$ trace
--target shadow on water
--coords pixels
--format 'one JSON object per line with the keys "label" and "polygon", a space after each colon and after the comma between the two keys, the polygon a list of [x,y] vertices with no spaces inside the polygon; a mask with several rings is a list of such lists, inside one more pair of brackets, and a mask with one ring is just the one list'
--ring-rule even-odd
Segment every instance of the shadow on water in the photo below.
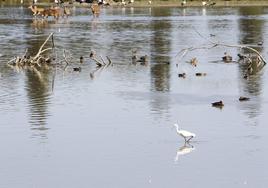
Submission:
{"label": "shadow on water", "polygon": [[[253,97],[252,101],[248,103],[243,103],[238,106],[245,112],[245,113],[250,119],[257,118],[261,111],[261,105],[262,101],[261,96],[263,82],[262,78],[263,76],[262,71],[256,71],[246,79],[243,76],[246,71],[247,71],[248,65],[239,64],[239,76],[240,80],[239,82],[241,90],[240,93],[241,96],[246,96]],[[239,27],[239,44],[246,44],[254,46],[255,49],[262,53],[263,48],[261,45],[257,46],[258,43],[263,41],[264,25],[264,20],[256,19],[247,19],[247,17],[243,17],[238,21]],[[262,7],[244,7],[239,9],[239,13],[242,15],[252,15],[256,16],[264,14],[264,11]],[[243,50],[242,53],[251,53],[247,50]]]}

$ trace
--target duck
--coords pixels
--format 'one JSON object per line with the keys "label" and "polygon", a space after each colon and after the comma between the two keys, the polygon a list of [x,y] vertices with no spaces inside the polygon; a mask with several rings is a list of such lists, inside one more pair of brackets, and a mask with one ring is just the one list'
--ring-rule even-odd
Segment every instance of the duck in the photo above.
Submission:
{"label": "duck", "polygon": [[147,62],[148,60],[148,56],[146,55],[143,56],[142,55],[138,61],[139,62]]}
{"label": "duck", "polygon": [[83,61],[84,59],[82,55],[80,58],[80,63],[81,63],[85,62]]}
{"label": "duck", "polygon": [[186,77],[186,73],[180,73],[179,72],[178,77],[185,78]]}
{"label": "duck", "polygon": [[212,105],[213,107],[217,107],[222,108],[224,105],[222,101],[216,101],[218,102],[213,102]]}
{"label": "duck", "polygon": [[206,76],[208,74],[206,73],[197,73],[194,75],[199,76]]}
{"label": "duck", "polygon": [[222,56],[222,60],[226,63],[232,62],[232,56],[228,55],[227,52],[225,52],[223,58]]}
{"label": "duck", "polygon": [[139,61],[141,65],[147,65],[148,63],[148,56],[146,55],[142,56],[138,59],[140,60],[137,60],[138,63]]}
{"label": "duck", "polygon": [[91,57],[89,58],[94,58],[96,54],[94,51],[91,51],[89,56]]}
{"label": "duck", "polygon": [[77,72],[81,72],[81,67],[75,67],[74,66],[73,71]]}
{"label": "duck", "polygon": [[132,63],[135,64],[137,63],[137,59],[138,59],[137,55],[132,55]]}
{"label": "duck", "polygon": [[213,2],[209,4],[209,6],[213,6],[216,5],[216,2]]}
{"label": "duck", "polygon": [[257,44],[258,46],[262,46],[263,44],[262,40],[261,42],[260,40]]}
{"label": "duck", "polygon": [[250,98],[242,96],[240,96],[239,99],[239,101],[246,101],[250,100]]}
{"label": "duck", "polygon": [[248,57],[242,54],[238,53],[237,55],[239,58],[239,60],[242,60],[247,58]]}
{"label": "duck", "polygon": [[215,37],[217,35],[214,34],[210,34],[210,37]]}
{"label": "duck", "polygon": [[246,73],[243,77],[244,79],[248,79],[249,75],[247,74]]}
{"label": "duck", "polygon": [[[47,58],[46,57],[45,62],[48,64],[52,63],[52,59],[51,58]],[[26,59],[30,59],[30,57],[28,58],[28,56],[25,57]]]}

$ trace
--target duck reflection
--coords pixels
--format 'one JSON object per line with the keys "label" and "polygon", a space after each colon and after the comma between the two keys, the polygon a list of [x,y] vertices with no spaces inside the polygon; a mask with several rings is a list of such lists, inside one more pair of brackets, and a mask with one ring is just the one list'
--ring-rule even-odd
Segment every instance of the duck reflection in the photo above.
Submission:
{"label": "duck reflection", "polygon": [[183,146],[178,149],[176,155],[174,159],[174,162],[177,163],[177,160],[178,162],[180,156],[185,155],[191,153],[194,149],[195,151],[195,147],[192,145],[186,142],[185,142]]}

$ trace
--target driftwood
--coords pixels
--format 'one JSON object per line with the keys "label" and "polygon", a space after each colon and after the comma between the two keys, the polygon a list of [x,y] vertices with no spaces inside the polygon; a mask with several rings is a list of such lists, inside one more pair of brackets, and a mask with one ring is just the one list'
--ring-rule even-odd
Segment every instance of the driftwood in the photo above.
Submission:
{"label": "driftwood", "polygon": [[[252,71],[255,70],[260,70],[265,66],[267,61],[265,59],[260,52],[253,48],[249,46],[245,45],[228,44],[217,41],[214,41],[210,39],[205,37],[199,32],[195,29],[193,30],[202,38],[206,40],[209,44],[196,47],[192,46],[181,50],[177,53],[176,57],[178,57],[180,61],[188,52],[190,52],[196,50],[201,50],[199,49],[208,50],[217,47],[221,46],[224,47],[233,48],[246,49],[250,51],[256,55],[250,55],[244,56],[243,61],[243,63],[247,63],[248,65],[248,72],[245,74],[251,74],[257,71]],[[239,62],[242,62],[240,58]],[[178,66],[178,62],[176,65]]]}
{"label": "driftwood", "polygon": [[[49,35],[39,48],[36,54],[32,55],[28,55],[28,50],[26,49],[24,53],[21,55],[13,58],[7,62],[7,65],[12,68],[19,72],[22,70],[29,70],[33,72],[37,75],[40,80],[42,79],[42,70],[50,68],[55,71],[52,78],[52,93],[54,89],[54,85],[56,74],[58,68],[64,72],[66,71],[68,67],[74,64],[80,64],[84,62],[81,61],[82,55],[79,60],[80,61],[75,61],[71,54],[72,53],[65,49],[58,49],[55,47],[53,33],[50,33]],[[90,72],[90,77],[93,78],[95,77],[95,73],[100,72],[113,64],[111,60],[107,55],[105,60],[101,55],[97,55],[93,50],[90,54],[90,58],[96,63],[96,69]],[[80,67],[73,67],[72,70],[80,72],[82,68]],[[62,55],[58,56],[58,51],[62,51]],[[48,42],[51,40],[52,45],[48,46]]]}
{"label": "driftwood", "polygon": [[[28,51],[27,48],[25,52],[22,56],[18,56],[10,60],[7,64],[11,66],[17,66],[23,68],[28,66],[32,67],[36,66],[40,67],[44,64],[46,64],[50,63],[51,59],[43,55],[44,51],[45,52],[53,49],[53,47],[46,48],[44,49],[45,44],[47,43],[49,39],[53,36],[53,33],[51,33],[47,38],[44,43],[43,43],[39,49],[39,50],[36,55],[32,56],[27,56]],[[54,44],[53,45],[54,47]]]}
{"label": "driftwood", "polygon": [[[31,56],[32,55],[27,55],[28,51],[26,50],[24,54],[21,56],[15,57],[6,63],[10,66],[22,68],[33,67],[42,67],[50,65],[53,67],[55,66],[64,65],[63,70],[65,70],[67,66],[71,65],[72,60],[68,60],[72,58],[71,55],[67,55],[67,50],[63,49],[63,53],[62,58],[59,58],[57,54],[56,50],[60,50],[55,48],[53,33],[51,33],[46,39],[40,47],[38,51],[35,55]],[[45,47],[50,39],[52,43],[50,47],[45,48]],[[46,53],[50,51],[54,53]]]}
{"label": "driftwood", "polygon": [[91,51],[90,54],[90,58],[95,62],[97,67],[107,67],[111,65],[112,65],[112,63],[111,59],[107,56],[106,57],[108,62],[105,62],[101,55],[97,55],[95,51]]}

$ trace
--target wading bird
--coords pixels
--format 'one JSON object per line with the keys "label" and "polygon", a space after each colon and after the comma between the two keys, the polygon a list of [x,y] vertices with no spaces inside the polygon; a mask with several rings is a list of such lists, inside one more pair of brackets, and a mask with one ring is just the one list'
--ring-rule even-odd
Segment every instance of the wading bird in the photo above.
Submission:
{"label": "wading bird", "polygon": [[177,133],[184,138],[186,144],[187,141],[187,143],[193,138],[196,136],[195,134],[188,131],[179,129],[179,126],[176,122],[174,125],[176,128]]}

